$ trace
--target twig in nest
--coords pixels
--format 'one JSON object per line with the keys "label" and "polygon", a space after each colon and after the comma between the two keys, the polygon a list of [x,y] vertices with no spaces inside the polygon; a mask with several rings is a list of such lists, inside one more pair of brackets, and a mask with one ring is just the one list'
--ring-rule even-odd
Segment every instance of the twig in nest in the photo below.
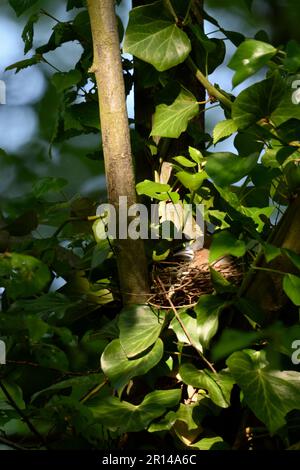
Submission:
{"label": "twig in nest", "polygon": [[193,346],[198,353],[201,359],[203,360],[213,373],[217,373],[217,372],[213,366],[203,354],[197,347],[194,342],[187,330],[178,313],[171,299],[165,289],[164,285],[158,275],[157,279],[161,287],[166,299],[167,299],[173,312],[183,331],[191,345]]}

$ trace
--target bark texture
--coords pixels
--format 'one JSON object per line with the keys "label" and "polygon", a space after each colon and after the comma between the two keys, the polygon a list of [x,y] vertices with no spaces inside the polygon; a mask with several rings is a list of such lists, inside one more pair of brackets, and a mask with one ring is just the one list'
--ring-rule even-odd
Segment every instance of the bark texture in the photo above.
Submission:
{"label": "bark texture", "polygon": [[[135,182],[126,104],[126,100],[119,41],[114,0],[87,0],[88,8],[91,24],[93,40],[94,58],[93,65],[90,71],[95,74],[98,89],[101,129],[109,202],[115,206],[118,217],[120,209],[119,204],[120,196],[127,196],[128,207],[136,203]],[[120,286],[124,304],[143,303],[147,300],[148,288],[148,279],[147,264],[143,241],[127,239],[116,239],[116,249]]]}

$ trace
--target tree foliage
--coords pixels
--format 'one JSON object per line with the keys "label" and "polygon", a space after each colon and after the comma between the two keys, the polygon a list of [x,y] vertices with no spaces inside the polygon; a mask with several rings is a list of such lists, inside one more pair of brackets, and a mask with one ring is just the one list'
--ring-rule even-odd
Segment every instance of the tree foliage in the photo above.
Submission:
{"label": "tree foliage", "polygon": [[[213,293],[201,296],[194,307],[161,309],[148,305],[122,306],[119,298],[115,250],[110,240],[99,240],[100,221],[96,213],[97,201],[74,195],[68,201],[61,197],[67,179],[48,177],[38,180],[24,196],[27,209],[19,201],[7,203],[0,220],[0,276],[3,289],[0,317],[0,337],[7,349],[7,364],[0,366],[0,439],[29,448],[129,448],[159,446],[199,449],[287,448],[300,442],[300,389],[299,354],[300,228],[298,219],[300,179],[299,164],[300,99],[295,83],[300,73],[299,44],[292,40],[279,47],[256,37],[246,38],[238,31],[227,31],[201,8],[201,2],[180,0],[158,1],[132,8],[127,29],[118,28],[124,51],[133,55],[133,60],[121,58],[127,94],[133,85],[133,68],[138,78],[136,86],[148,93],[150,126],[144,133],[138,131],[146,123],[137,121],[131,133],[133,151],[150,163],[152,173],[137,185],[137,193],[148,202],[205,204],[205,222],[212,237],[210,263],[228,254],[244,265],[241,286],[229,285],[212,270]],[[88,16],[84,0],[67,0],[65,7],[73,13],[73,20],[56,22],[47,43],[33,50],[34,28],[40,16],[33,0],[20,1],[8,0],[17,15],[30,14],[22,36],[29,56],[7,67],[16,71],[45,62],[47,53],[70,41],[79,41],[83,53],[73,69],[54,73],[51,79],[57,97],[56,124],[49,146],[53,147],[75,136],[100,132],[96,82],[90,71],[93,47]],[[228,66],[234,71],[233,86],[243,83],[250,75],[256,81],[236,95],[209,81],[209,75],[221,66]],[[172,250],[174,240],[146,241],[150,265],[157,256],[161,260]],[[201,124],[201,115],[219,105],[225,114],[209,135]],[[234,136],[234,151],[219,152],[214,145]],[[203,17],[222,33],[215,37],[204,33],[201,22]],[[230,40],[236,49],[229,61],[225,56],[225,45]],[[63,285],[57,289],[56,279],[63,279]],[[198,100],[207,91],[205,104]],[[50,236],[41,229],[50,226]]]}

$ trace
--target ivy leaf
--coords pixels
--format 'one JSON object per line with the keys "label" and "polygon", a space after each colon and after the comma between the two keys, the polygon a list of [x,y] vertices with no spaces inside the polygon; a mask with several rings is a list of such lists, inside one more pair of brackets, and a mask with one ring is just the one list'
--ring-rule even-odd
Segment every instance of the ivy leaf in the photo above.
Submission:
{"label": "ivy leaf", "polygon": [[9,0],[9,3],[16,13],[18,17],[19,16],[39,1],[37,0]]}
{"label": "ivy leaf", "polygon": [[227,66],[235,71],[232,82],[234,87],[244,81],[245,79],[254,74],[261,68],[276,54],[277,50],[270,44],[252,39],[248,39],[241,43]]}
{"label": "ivy leaf", "polygon": [[245,242],[241,240],[236,239],[229,231],[224,231],[214,234],[212,243],[210,248],[209,261],[211,263],[223,256],[230,255],[238,257],[244,256],[247,250]]}
{"label": "ivy leaf", "polygon": [[0,255],[0,271],[1,285],[6,288],[9,296],[13,299],[20,297],[29,297],[43,290],[51,280],[51,274],[47,266],[39,260],[31,256],[17,253],[6,254]]}
{"label": "ivy leaf", "polygon": [[209,450],[213,451],[220,450],[229,450],[230,448],[228,444],[224,441],[222,437],[218,436],[213,436],[215,437],[210,437],[204,438],[197,442],[192,444],[190,448],[196,448],[200,450]]}
{"label": "ivy leaf", "polygon": [[286,87],[285,82],[276,73],[275,75],[258,83],[256,83],[240,93],[232,105],[232,117],[236,123],[239,129],[243,129],[252,125],[261,119],[269,119],[271,115],[276,109],[283,97]]}
{"label": "ivy leaf", "polygon": [[25,54],[31,49],[33,44],[34,30],[34,26],[37,21],[38,21],[40,16],[39,13],[33,13],[35,14],[31,15],[23,30],[22,34],[22,38],[24,42],[24,54]]}
{"label": "ivy leaf", "polygon": [[238,130],[238,127],[236,122],[232,119],[228,119],[226,120],[220,121],[215,127],[213,131],[213,143],[215,144],[221,139],[229,136]]}
{"label": "ivy leaf", "polygon": [[40,365],[47,368],[56,369],[62,371],[68,370],[69,366],[69,362],[65,352],[53,344],[41,343],[34,347],[34,354],[37,361]]}
{"label": "ivy leaf", "polygon": [[61,191],[63,187],[65,187],[68,183],[69,182],[65,179],[60,177],[43,177],[45,178],[41,178],[35,183],[34,183],[32,187],[33,193],[37,198],[40,198],[41,196],[50,192],[57,192]]}
{"label": "ivy leaf", "polygon": [[259,154],[258,153],[254,153],[246,157],[241,157],[229,152],[222,152],[218,153],[215,153],[208,156],[205,169],[208,174],[218,186],[225,187],[240,180],[250,172],[256,165]]}
{"label": "ivy leaf", "polygon": [[192,363],[187,363],[180,366],[179,373],[184,383],[191,385],[196,388],[207,390],[210,399],[217,405],[223,408],[226,408],[230,406],[230,397],[232,388],[234,384],[234,381],[228,371],[222,371],[218,373],[214,373],[206,369],[198,370]]}
{"label": "ivy leaf", "polygon": [[187,129],[188,123],[191,119],[197,115],[199,110],[199,106],[196,99],[192,93],[184,89],[181,89],[180,93],[171,105],[161,104],[157,106],[153,118],[153,125],[151,135],[164,137],[177,138]]}
{"label": "ivy leaf", "polygon": [[197,333],[201,344],[204,349],[208,347],[211,339],[216,333],[218,329],[219,321],[219,316],[222,310],[226,304],[223,299],[215,295],[202,295],[194,309],[197,315]]}
{"label": "ivy leaf", "polygon": [[213,346],[212,351],[212,358],[214,361],[218,361],[223,358],[227,357],[234,352],[239,350],[244,349],[250,345],[255,341],[259,339],[260,335],[256,332],[249,332],[231,329],[226,328],[222,333],[220,338],[217,343]]}
{"label": "ivy leaf", "polygon": [[161,416],[169,408],[176,406],[180,400],[181,394],[181,390],[158,390],[149,393],[139,405],[134,405],[125,401],[121,401],[116,397],[101,398],[98,402],[92,404],[89,408],[92,412],[96,420],[101,421],[106,427],[114,429],[116,428],[122,432],[138,432],[146,429],[153,420]]}
{"label": "ivy leaf", "polygon": [[296,306],[300,306],[300,277],[292,274],[286,274],[283,279],[283,289],[286,294],[290,299]]}
{"label": "ivy leaf", "polygon": [[158,338],[163,326],[163,319],[158,311],[156,313],[153,309],[146,305],[131,305],[123,308],[120,314],[118,324],[120,332],[120,343],[124,351],[128,358],[131,358],[144,351],[154,344]]}
{"label": "ivy leaf", "polygon": [[[178,312],[178,314],[186,330],[193,342],[193,346],[194,344],[200,352],[203,352],[203,348],[199,340],[198,330],[197,319],[188,314],[186,311],[183,310]],[[184,331],[181,325],[175,316],[170,324],[169,328],[173,330],[176,335],[179,342],[185,343],[190,345],[191,344]]]}
{"label": "ivy leaf", "polygon": [[183,185],[185,187],[191,191],[197,191],[203,183],[204,181],[207,177],[207,175],[205,171],[201,171],[193,174],[186,171],[180,171],[175,174],[178,179]]}
{"label": "ivy leaf", "polygon": [[252,350],[248,351],[236,352],[230,356],[226,362],[237,383],[240,387],[243,393],[245,401],[254,413],[267,427],[272,434],[285,425],[285,415],[290,411],[294,409],[300,409],[300,373],[293,371],[277,371],[271,370],[265,360],[265,355],[263,351],[257,351]]}
{"label": "ivy leaf", "polygon": [[300,255],[288,249],[282,249],[282,251],[290,260],[299,271],[300,271]]}
{"label": "ivy leaf", "polygon": [[174,160],[182,166],[184,167],[191,168],[196,166],[198,164],[195,162],[193,162],[187,158],[183,156],[176,156],[178,157],[173,157]]}
{"label": "ivy leaf", "polygon": [[135,8],[131,10],[123,48],[125,52],[131,54],[140,59],[153,65],[157,70],[162,72],[183,62],[187,57],[191,49],[191,44],[189,39],[185,32],[178,28],[174,22],[166,12],[163,1],[158,1],[152,4]]}
{"label": "ivy leaf", "polygon": [[67,72],[58,72],[53,75],[51,79],[52,82],[56,88],[58,92],[61,92],[79,83],[82,77],[80,71],[76,69],[75,70],[71,70]]}
{"label": "ivy leaf", "polygon": [[6,71],[16,69],[16,72],[14,73],[18,73],[19,71],[24,69],[33,65],[35,65],[42,61],[42,56],[39,54],[35,54],[35,55],[28,59],[27,59],[20,61],[17,62],[10,65],[5,69]]}
{"label": "ivy leaf", "polygon": [[166,200],[170,199],[170,195],[171,187],[169,184],[167,184],[156,182],[149,180],[146,179],[136,185],[136,190],[138,195],[146,195],[152,198],[154,198],[160,200]]}
{"label": "ivy leaf", "polygon": [[100,373],[94,373],[92,374],[69,378],[56,383],[33,394],[31,398],[32,402],[40,396],[45,394],[50,395],[57,392],[58,390],[62,390],[66,391],[70,390],[70,394],[74,399],[78,400],[84,395],[88,392],[94,387],[100,384],[104,381],[104,376]]}
{"label": "ivy leaf", "polygon": [[159,338],[150,351],[141,356],[137,359],[128,359],[119,339],[116,339],[107,345],[101,357],[101,367],[104,373],[109,379],[113,387],[119,390],[123,388],[130,380],[131,378],[145,374],[161,360],[163,353],[163,343]]}

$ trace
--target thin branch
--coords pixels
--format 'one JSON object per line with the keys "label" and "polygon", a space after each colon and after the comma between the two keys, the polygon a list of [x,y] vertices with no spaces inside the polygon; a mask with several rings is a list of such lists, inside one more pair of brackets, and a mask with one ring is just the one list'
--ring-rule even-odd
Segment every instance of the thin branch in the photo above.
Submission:
{"label": "thin branch", "polygon": [[196,344],[194,342],[186,328],[179,315],[172,301],[168,295],[162,282],[158,275],[157,279],[161,287],[163,292],[171,307],[173,311],[175,316],[181,327],[188,340],[190,343],[198,353],[201,359],[203,360],[213,373],[217,373],[217,372],[213,366],[198,348]]}
{"label": "thin branch", "polygon": [[49,450],[49,448],[44,438],[39,432],[29,419],[20,408],[12,397],[2,381],[0,381],[0,389],[2,390],[8,401],[15,410],[19,415],[32,433],[35,435],[42,444],[44,446]]}
{"label": "thin branch", "polygon": [[19,450],[23,450],[21,451],[28,450],[27,448],[20,445],[9,440],[4,437],[0,436],[0,442],[14,449]]}

